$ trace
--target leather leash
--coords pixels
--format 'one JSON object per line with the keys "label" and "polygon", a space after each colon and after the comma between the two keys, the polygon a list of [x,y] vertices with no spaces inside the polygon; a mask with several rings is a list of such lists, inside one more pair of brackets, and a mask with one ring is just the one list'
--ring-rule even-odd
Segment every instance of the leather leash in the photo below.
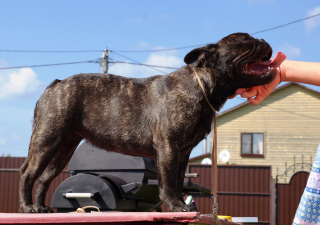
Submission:
{"label": "leather leash", "polygon": [[218,219],[218,212],[217,193],[217,124],[216,111],[210,102],[207,96],[203,85],[200,78],[195,69],[194,67],[193,69],[199,84],[203,92],[203,94],[208,104],[211,108],[213,110],[214,116],[214,134],[212,152],[212,185],[213,203],[213,207],[212,205],[214,220],[214,224],[217,225],[219,224]]}

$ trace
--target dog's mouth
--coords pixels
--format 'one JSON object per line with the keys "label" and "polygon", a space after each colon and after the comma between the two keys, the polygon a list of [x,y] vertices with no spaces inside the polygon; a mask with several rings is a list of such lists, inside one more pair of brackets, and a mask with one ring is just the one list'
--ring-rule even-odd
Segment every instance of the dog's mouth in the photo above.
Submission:
{"label": "dog's mouth", "polygon": [[242,73],[249,75],[266,75],[270,74],[270,72],[274,71],[274,69],[278,68],[285,59],[287,57],[282,52],[278,52],[276,56],[276,57],[271,60],[272,51],[269,51],[259,59],[256,61],[245,64],[243,68]]}

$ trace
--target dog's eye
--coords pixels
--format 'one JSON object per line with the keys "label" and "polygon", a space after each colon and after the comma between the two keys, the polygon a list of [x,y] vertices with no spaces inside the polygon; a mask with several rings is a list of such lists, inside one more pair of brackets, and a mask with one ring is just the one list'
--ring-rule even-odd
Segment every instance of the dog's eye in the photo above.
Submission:
{"label": "dog's eye", "polygon": [[252,37],[248,36],[247,36],[245,37],[244,37],[243,41],[246,42],[252,40]]}

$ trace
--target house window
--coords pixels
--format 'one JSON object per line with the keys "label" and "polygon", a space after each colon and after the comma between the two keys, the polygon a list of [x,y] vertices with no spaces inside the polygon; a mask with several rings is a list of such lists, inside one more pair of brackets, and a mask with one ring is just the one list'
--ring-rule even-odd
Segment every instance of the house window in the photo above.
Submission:
{"label": "house window", "polygon": [[263,157],[264,151],[264,134],[262,133],[242,133],[241,136],[241,156],[246,157]]}

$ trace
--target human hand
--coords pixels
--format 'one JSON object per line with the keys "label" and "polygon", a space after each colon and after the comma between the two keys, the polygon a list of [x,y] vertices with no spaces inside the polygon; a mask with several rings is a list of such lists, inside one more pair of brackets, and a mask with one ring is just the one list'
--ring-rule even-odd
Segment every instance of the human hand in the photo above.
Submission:
{"label": "human hand", "polygon": [[[270,83],[264,85],[252,87],[250,88],[240,88],[236,90],[235,95],[231,96],[230,99],[236,97],[234,96],[239,95],[243,98],[247,98],[250,104],[254,105],[258,105],[259,104],[266,98],[270,95],[273,90],[277,87],[281,80],[279,68],[277,70],[277,75],[275,79]],[[281,67],[281,76],[284,76],[285,72],[285,71],[284,67]]]}
{"label": "human hand", "polygon": [[[229,97],[229,99],[230,99],[234,98],[237,94],[244,98],[248,98],[247,99],[251,105],[256,105],[260,104],[263,100],[269,96],[272,91],[276,88],[281,81],[283,81],[286,76],[286,71],[285,67],[283,63],[287,56],[282,53],[283,52],[278,52],[275,58],[265,62],[256,63],[256,65],[264,64],[269,66],[268,67],[274,68],[277,70],[277,74],[275,79],[271,82],[267,84],[259,86],[257,86],[249,88],[241,88],[237,89],[234,95]],[[280,67],[282,63],[282,71],[281,71]],[[253,65],[252,63],[251,66]]]}

